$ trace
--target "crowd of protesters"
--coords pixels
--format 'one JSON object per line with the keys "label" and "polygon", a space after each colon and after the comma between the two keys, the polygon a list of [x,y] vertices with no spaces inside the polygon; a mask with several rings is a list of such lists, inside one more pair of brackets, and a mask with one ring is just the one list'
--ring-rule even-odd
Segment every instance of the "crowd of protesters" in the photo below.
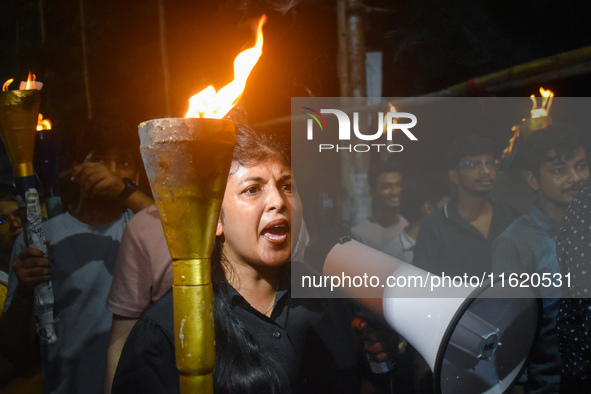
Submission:
{"label": "crowd of protesters", "polygon": [[[123,137],[130,133],[105,124],[93,124],[85,134],[87,138],[65,172],[70,191],[64,194],[64,213],[43,222],[49,246],[47,254],[25,246],[16,191],[12,185],[0,186],[0,363],[0,388],[10,393],[45,393],[179,392],[172,339],[172,262],[155,203],[139,182],[142,165],[137,144]],[[479,135],[462,135],[447,146],[446,176],[407,177],[405,170],[387,161],[369,168],[368,185],[372,199],[372,215],[350,227],[350,236],[393,257],[435,274],[478,275],[484,272],[556,273],[567,270],[577,274],[582,288],[566,295],[558,291],[543,293],[542,326],[515,392],[539,393],[584,392],[591,373],[590,342],[584,329],[589,323],[585,270],[591,255],[591,236],[574,240],[573,233],[589,234],[589,180],[585,144],[579,132],[569,125],[554,124],[531,134],[521,145],[516,162],[534,196],[527,214],[521,215],[510,199],[501,202],[491,197],[504,172],[491,141]],[[237,146],[216,234],[216,245],[212,259],[215,303],[216,368],[214,378],[216,392],[386,392],[388,384],[372,375],[364,358],[396,359],[390,379],[399,379],[401,392],[431,393],[429,370],[412,348],[400,349],[395,332],[379,335],[367,328],[372,322],[359,317],[360,307],[347,301],[291,298],[288,280],[292,249],[298,240],[307,239],[296,183],[291,177],[289,141],[285,134],[254,130],[243,124],[237,130]],[[35,339],[34,286],[51,280],[55,296],[54,317],[59,342],[41,347]]]}

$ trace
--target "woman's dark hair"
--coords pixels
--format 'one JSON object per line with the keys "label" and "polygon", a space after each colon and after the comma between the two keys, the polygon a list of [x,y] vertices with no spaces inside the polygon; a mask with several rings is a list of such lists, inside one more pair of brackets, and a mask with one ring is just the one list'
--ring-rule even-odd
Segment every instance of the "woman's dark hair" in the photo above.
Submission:
{"label": "woman's dark hair", "polygon": [[233,156],[233,161],[238,163],[239,165],[249,167],[257,164],[269,158],[276,157],[289,167],[291,164],[291,148],[289,139],[289,135],[283,135],[277,132],[272,132],[265,130],[255,130],[247,124],[243,124],[236,130],[236,144]]}
{"label": "woman's dark hair", "polygon": [[[214,297],[214,308],[216,351],[216,363],[214,371],[214,382],[216,394],[253,393],[280,393],[279,373],[276,369],[279,363],[261,349],[249,334],[244,325],[231,311],[231,303],[226,276],[226,271],[230,269],[222,252],[223,244],[223,235],[216,238],[211,260]],[[236,131],[236,144],[233,160],[242,166],[253,166],[269,158],[277,158],[286,164],[290,165],[290,155],[289,142],[281,135],[255,131],[247,125],[243,125]]]}

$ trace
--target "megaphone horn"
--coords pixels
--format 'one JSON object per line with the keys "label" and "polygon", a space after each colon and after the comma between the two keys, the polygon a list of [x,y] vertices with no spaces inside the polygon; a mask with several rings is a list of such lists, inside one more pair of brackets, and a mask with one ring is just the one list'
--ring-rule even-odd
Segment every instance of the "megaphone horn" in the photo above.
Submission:
{"label": "megaphone horn", "polygon": [[434,374],[434,388],[436,393],[500,393],[508,391],[524,369],[529,352],[538,333],[542,305],[534,288],[504,288],[484,279],[475,286],[464,281],[442,281],[441,277],[401,261],[349,238],[345,237],[329,243],[311,245],[306,253],[306,262],[312,265],[327,278],[339,278],[341,295],[355,300],[385,320],[396,331],[401,335],[422,355]]}

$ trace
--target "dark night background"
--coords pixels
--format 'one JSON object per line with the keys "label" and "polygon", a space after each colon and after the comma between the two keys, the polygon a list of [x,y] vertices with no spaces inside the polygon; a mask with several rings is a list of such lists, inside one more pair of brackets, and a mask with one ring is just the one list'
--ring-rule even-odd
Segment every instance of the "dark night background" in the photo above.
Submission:
{"label": "dark night background", "polygon": [[[233,57],[255,42],[251,25],[263,12],[269,17],[264,29],[265,42],[262,56],[249,78],[241,106],[247,111],[249,120],[255,123],[289,115],[291,97],[328,97],[340,95],[337,74],[337,39],[336,0],[234,0],[206,1],[164,0],[166,31],[165,35],[170,81],[170,113],[167,114],[160,43],[158,0],[137,0],[132,2],[87,0],[3,0],[0,4],[0,79],[24,80],[31,69],[43,83],[41,112],[66,136],[65,149],[88,118],[84,79],[80,8],[83,3],[92,119],[115,119],[135,134],[138,122],[159,117],[184,116],[190,96],[212,84],[218,89],[233,80]],[[422,95],[512,66],[590,45],[591,33],[583,1],[531,0],[502,1],[434,0],[366,0],[365,29],[366,49],[383,51],[383,97],[398,97]],[[588,96],[591,77],[584,75],[543,83],[558,96]],[[526,97],[538,93],[539,83],[531,86],[494,93],[498,96]],[[446,136],[438,136],[430,140],[423,154],[432,161],[437,159],[428,149],[439,149]],[[411,161],[425,160],[415,156]]]}
{"label": "dark night background", "polygon": [[[270,19],[264,29],[265,38],[264,53],[249,79],[243,101],[252,122],[288,115],[291,96],[339,96],[336,68],[336,1],[302,0],[284,15],[273,8],[287,2],[282,0],[254,1],[209,1],[165,0],[166,38],[170,75],[172,114],[166,114],[162,65],[160,54],[157,0],[138,0],[131,2],[83,0],[88,59],[88,71],[93,117],[118,118],[131,124],[161,116],[185,116],[188,97],[212,83],[218,88],[232,80],[232,61],[239,51],[254,42],[250,22],[265,12]],[[580,1],[438,1],[434,0],[402,1],[366,0],[365,4],[370,6],[366,18],[366,45],[368,50],[381,50],[384,54],[384,97],[412,96],[431,92],[520,63],[589,45],[589,25]],[[0,6],[2,21],[0,28],[0,78],[22,80],[31,69],[44,84],[42,111],[60,129],[72,128],[87,117],[83,72],[79,0],[3,0]],[[547,84],[559,96],[587,96],[587,78],[580,77]],[[523,91],[507,91],[506,96],[537,94],[537,85]],[[40,4],[43,10],[44,42],[41,31]]]}

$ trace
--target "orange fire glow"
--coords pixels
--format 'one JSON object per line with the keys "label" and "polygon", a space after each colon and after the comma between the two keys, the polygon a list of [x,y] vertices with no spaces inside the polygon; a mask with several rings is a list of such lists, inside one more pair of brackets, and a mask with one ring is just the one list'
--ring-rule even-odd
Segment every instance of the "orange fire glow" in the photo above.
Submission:
{"label": "orange fire glow", "polygon": [[540,93],[543,98],[541,107],[537,109],[537,101],[534,95],[529,96],[533,102],[533,106],[531,112],[531,118],[537,118],[541,117],[548,116],[554,95],[552,91],[544,89],[543,87],[540,87]]}
{"label": "orange fire glow", "polygon": [[244,90],[247,78],[260,57],[262,53],[263,39],[262,28],[266,20],[266,16],[264,15],[258,20],[257,35],[257,40],[254,46],[243,51],[235,58],[234,65],[234,80],[216,93],[214,87],[210,85],[202,91],[191,97],[189,101],[189,109],[185,117],[188,118],[208,118],[221,119],[236,105]]}
{"label": "orange fire glow", "polygon": [[[36,75],[31,72],[29,72],[28,76],[27,81],[21,81],[20,83],[19,90],[41,90],[43,86],[43,83],[36,81]],[[14,81],[13,77],[5,82],[2,88],[2,91],[8,91],[8,86]]]}
{"label": "orange fire glow", "polygon": [[515,146],[516,142],[520,135],[520,125],[515,125],[517,126],[513,126],[512,130],[514,133],[513,137],[509,140],[508,146],[504,149],[502,156],[503,159],[509,159],[513,153]]}
{"label": "orange fire glow", "polygon": [[[387,118],[388,117],[384,116],[383,127],[383,134],[386,134],[387,132]],[[395,107],[392,103],[388,103],[390,109],[389,113],[390,112],[394,113],[397,112]],[[394,119],[394,123],[397,123],[397,119]]]}
{"label": "orange fire glow", "polygon": [[12,78],[10,79],[9,79],[3,84],[2,91],[8,91],[8,86],[15,80]]}
{"label": "orange fire glow", "polygon": [[[521,128],[524,123],[528,121],[525,117],[522,120],[522,125],[516,125],[511,129],[514,133],[503,153],[503,159],[510,159],[514,153],[519,137],[527,138],[531,132],[547,125],[532,127],[532,122],[529,122],[522,131]],[[533,106],[531,112],[531,119],[546,117],[548,117],[554,94],[551,90],[544,89],[543,87],[540,87],[540,93],[542,97],[542,104],[540,108],[537,107],[537,100],[534,94],[530,96],[533,103]]]}
{"label": "orange fire glow", "polygon": [[29,72],[28,76],[24,90],[34,89],[34,83],[36,78],[35,74],[32,74],[32,72]]}
{"label": "orange fire glow", "polygon": [[47,119],[43,119],[43,117],[41,113],[39,113],[38,118],[37,131],[47,130],[51,130],[52,126],[51,121],[50,121]]}

